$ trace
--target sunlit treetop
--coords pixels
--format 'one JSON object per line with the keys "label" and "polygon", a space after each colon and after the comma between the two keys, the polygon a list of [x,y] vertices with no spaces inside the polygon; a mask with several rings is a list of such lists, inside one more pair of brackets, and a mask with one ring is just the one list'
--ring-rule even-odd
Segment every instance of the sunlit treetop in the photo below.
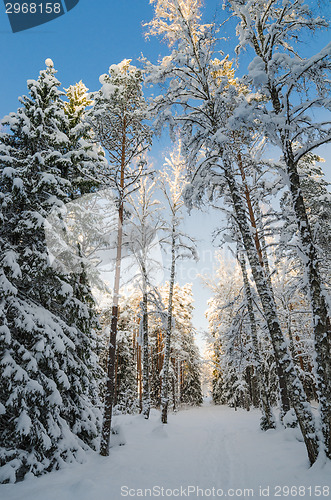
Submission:
{"label": "sunlit treetop", "polygon": [[67,115],[72,122],[77,123],[83,115],[86,108],[92,105],[93,101],[89,99],[88,89],[81,80],[74,85],[70,85],[69,88],[65,89],[68,100],[65,104],[64,110]]}
{"label": "sunlit treetop", "polygon": [[192,33],[194,38],[198,35],[195,34],[204,30],[204,25],[201,24],[201,0],[150,0],[150,2],[154,7],[154,15],[153,20],[143,26],[148,27],[146,36],[153,35],[161,35],[167,42],[170,47],[183,36],[181,27],[183,23],[190,25],[190,33]]}
{"label": "sunlit treetop", "polygon": [[164,187],[167,186],[170,193],[169,196],[169,201],[171,206],[179,208],[184,205],[183,196],[183,191],[188,183],[186,175],[186,163],[181,150],[181,141],[179,138],[176,147],[165,160],[164,167],[165,167],[160,173],[161,183]]}

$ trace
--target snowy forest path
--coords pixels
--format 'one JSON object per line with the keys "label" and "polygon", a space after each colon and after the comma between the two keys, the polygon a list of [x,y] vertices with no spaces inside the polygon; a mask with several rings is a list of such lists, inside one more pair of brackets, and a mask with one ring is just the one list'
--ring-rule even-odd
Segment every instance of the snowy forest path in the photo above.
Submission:
{"label": "snowy forest path", "polygon": [[[224,491],[224,497],[230,497],[229,489],[242,491],[242,496],[261,498],[259,487],[270,487],[270,498],[276,485],[303,486],[330,485],[331,465],[317,464],[309,470],[305,448],[296,429],[279,429],[262,432],[259,428],[260,411],[254,409],[249,412],[242,410],[235,411],[225,406],[205,405],[200,408],[183,409],[175,414],[170,413],[167,425],[160,424],[160,411],[152,410],[149,421],[139,415],[116,416],[113,423],[120,426],[126,441],[125,445],[111,448],[109,458],[90,453],[86,464],[80,465],[76,464],[61,471],[51,473],[39,478],[26,479],[22,484],[0,486],[0,499],[7,500],[119,500],[123,498],[154,498],[149,492],[155,486],[160,498],[175,498],[177,492],[172,496],[165,491],[183,488],[183,493],[180,497],[201,498],[207,489],[220,488]],[[244,494],[243,489],[253,489],[255,496]],[[188,494],[188,486],[201,489],[195,492]],[[299,498],[312,498],[307,495]]]}

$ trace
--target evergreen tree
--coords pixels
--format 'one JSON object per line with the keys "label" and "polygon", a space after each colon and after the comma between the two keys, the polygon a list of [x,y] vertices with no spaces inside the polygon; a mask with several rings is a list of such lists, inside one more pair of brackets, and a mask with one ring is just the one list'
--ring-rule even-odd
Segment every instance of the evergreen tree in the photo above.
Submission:
{"label": "evergreen tree", "polygon": [[194,333],[192,330],[187,333],[183,333],[181,338],[183,363],[181,364],[179,374],[181,378],[179,386],[180,390],[179,397],[180,402],[186,404],[194,406],[200,406],[203,401],[201,381],[201,362],[199,350],[194,341]]}
{"label": "evergreen tree", "polygon": [[[330,287],[331,273],[331,258],[330,254],[331,234],[330,218],[331,210],[331,196],[329,190],[330,183],[327,182],[321,164],[324,160],[318,156],[311,153],[305,156],[298,164],[298,170],[300,177],[301,187],[309,221],[311,226],[313,239],[316,246],[318,258],[318,262],[321,269],[321,277],[325,286]],[[280,233],[282,246],[281,245],[282,255],[291,255],[291,259],[297,257],[295,250],[297,246],[295,243],[298,237],[298,232],[296,224],[295,215],[291,202],[290,192],[286,190],[282,193],[281,204],[281,213],[278,217],[283,220],[282,228]]]}
{"label": "evergreen tree", "polygon": [[[138,322],[138,312],[136,304],[139,299],[131,289],[131,293],[125,294],[121,294],[119,311],[118,336],[116,347],[115,374],[114,409],[114,414],[129,414],[137,412],[139,408],[137,385],[137,367],[135,361],[135,338],[139,327]],[[102,318],[104,346],[103,351],[103,365],[106,370],[107,356],[107,347],[111,322],[111,310],[109,309],[103,313]]]}
{"label": "evergreen tree", "polygon": [[72,129],[79,125],[84,117],[87,107],[91,106],[93,102],[89,97],[88,93],[88,89],[81,80],[80,82],[74,85],[70,85],[68,89],[63,89],[65,90],[68,101],[66,102],[64,110],[69,119],[70,127]]}
{"label": "evergreen tree", "polygon": [[64,111],[68,119],[68,135],[70,139],[71,148],[76,150],[76,154],[72,159],[76,167],[76,177],[74,185],[81,195],[92,192],[94,192],[104,186],[109,188],[111,181],[111,170],[105,156],[104,151],[97,140],[91,126],[86,119],[87,108],[92,106],[93,102],[89,96],[87,87],[81,81],[65,89],[67,100],[64,105]]}
{"label": "evergreen tree", "polygon": [[96,353],[97,340],[94,331],[96,321],[90,292],[82,270],[76,276],[67,274],[60,264],[56,268],[51,265],[46,244],[44,227],[50,212],[56,213],[68,201],[76,196],[77,164],[82,151],[73,149],[68,135],[69,125],[52,61],[48,59],[46,70],[40,72],[38,80],[28,80],[29,96],[20,99],[22,107],[4,119],[2,123],[11,129],[0,134],[0,205],[1,211],[0,240],[0,314],[2,320],[0,330],[0,394],[1,406],[0,423],[1,435],[0,468],[1,482],[21,480],[28,471],[36,475],[62,466],[66,462],[84,460],[83,450],[96,446],[95,439],[99,433],[100,417],[98,394],[98,379],[101,375]]}
{"label": "evergreen tree", "polygon": [[173,302],[174,336],[172,344],[171,356],[176,386],[177,384],[177,394],[173,395],[178,397],[178,403],[181,403],[198,406],[202,403],[201,370],[201,362],[199,350],[195,342],[196,333],[192,323],[193,304],[192,289],[192,285],[188,284],[181,286],[176,282],[174,288]]}
{"label": "evergreen tree", "polygon": [[[250,286],[240,261],[236,264],[225,261],[219,253],[219,266],[216,273],[216,282],[211,281],[207,283],[213,291],[213,296],[210,300],[207,315],[210,327],[209,343],[212,345],[214,366],[213,375],[213,399],[216,404],[224,403],[234,407],[249,408],[251,404],[261,406],[262,412],[261,427],[264,431],[269,428],[274,428],[275,424],[270,405],[278,400],[278,388],[274,381],[275,375],[274,358],[272,364],[272,370],[269,369],[270,347],[264,338],[265,333],[261,327],[257,328],[257,324],[263,324],[263,318],[258,316],[253,308],[254,320],[253,328],[247,291]],[[272,387],[269,383],[270,378],[273,382]],[[270,372],[267,379],[266,371]],[[249,293],[253,294],[249,288]]]}

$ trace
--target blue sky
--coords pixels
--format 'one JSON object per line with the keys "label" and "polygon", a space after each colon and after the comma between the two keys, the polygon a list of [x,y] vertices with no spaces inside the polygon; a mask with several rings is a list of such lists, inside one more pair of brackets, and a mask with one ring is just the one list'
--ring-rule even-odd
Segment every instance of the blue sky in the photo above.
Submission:
{"label": "blue sky", "polygon": [[152,15],[152,8],[146,0],[99,0],[95,2],[88,0],[80,0],[77,6],[65,15],[48,23],[32,29],[15,34],[11,33],[10,26],[3,2],[0,3],[0,42],[2,47],[0,92],[1,98],[0,115],[17,108],[17,96],[25,91],[27,78],[37,78],[40,69],[44,69],[44,62],[47,57],[52,58],[59,72],[58,76],[61,82],[66,86],[82,79],[89,88],[93,89],[97,87],[99,75],[106,72],[111,64],[119,62],[125,58],[137,59],[143,50],[148,55],[155,54],[157,42],[145,43],[141,21],[150,19]]}
{"label": "blue sky", "polygon": [[[134,64],[142,53],[151,60],[156,61],[159,55],[168,49],[156,39],[145,40],[142,22],[151,20],[153,13],[153,9],[148,0],[80,0],[77,6],[63,16],[39,27],[13,34],[5,10],[4,2],[0,2],[0,42],[1,46],[0,117],[18,108],[17,96],[26,93],[26,80],[38,77],[39,71],[45,67],[44,62],[47,57],[52,59],[58,72],[58,77],[65,88],[81,79],[91,91],[99,88],[99,76],[107,71],[110,65],[119,62],[125,58],[132,59]],[[181,274],[183,283],[190,276],[208,269],[212,270],[210,235],[218,224],[217,217],[195,211],[185,222],[186,229],[200,239],[199,250],[203,258],[197,267],[194,263],[188,263]],[[196,279],[194,287],[196,311],[195,321],[196,327],[207,327],[204,313],[209,292],[202,287]],[[317,39],[308,38],[303,48],[307,55],[315,52],[329,41],[328,33],[323,33]],[[165,137],[154,145],[152,155],[155,162],[162,165],[164,155],[162,151],[170,146],[169,140]],[[222,16],[220,1],[214,0],[206,0],[207,19],[211,20],[218,9],[218,17]],[[222,35],[231,37],[224,43],[225,51],[232,51],[236,43],[234,26],[232,22]],[[328,159],[331,147],[324,147],[320,152]],[[326,16],[330,12],[328,2],[324,2],[324,12]],[[331,182],[330,162],[325,167],[328,172],[328,178]],[[243,70],[248,61],[247,55],[243,57]]]}
{"label": "blue sky", "polygon": [[[5,10],[4,4],[0,1],[0,41],[1,47],[0,118],[19,107],[18,96],[26,93],[26,80],[38,77],[39,71],[45,67],[44,62],[47,57],[52,59],[58,72],[57,77],[65,87],[82,79],[90,90],[95,90],[100,87],[99,76],[107,71],[110,65],[119,62],[125,58],[131,58],[135,63],[142,53],[155,62],[159,55],[167,50],[166,46],[153,39],[146,41],[144,35],[143,21],[149,21],[153,15],[153,9],[147,0],[99,0],[95,2],[87,0],[80,0],[79,4],[65,15],[39,27],[13,34]],[[200,242],[198,244],[201,257],[199,264],[188,262],[182,265],[178,278],[182,284],[195,276],[200,272],[212,271],[212,261],[210,245],[210,235],[216,224],[205,214],[195,211],[185,222],[186,231],[195,233]],[[196,327],[207,327],[204,313],[209,292],[200,285],[199,281],[195,280],[194,288],[196,309],[195,316]],[[153,161],[162,165],[164,160],[163,151],[172,147],[166,136],[155,144],[152,153]],[[208,9],[212,16],[215,10],[216,2],[212,1]]]}

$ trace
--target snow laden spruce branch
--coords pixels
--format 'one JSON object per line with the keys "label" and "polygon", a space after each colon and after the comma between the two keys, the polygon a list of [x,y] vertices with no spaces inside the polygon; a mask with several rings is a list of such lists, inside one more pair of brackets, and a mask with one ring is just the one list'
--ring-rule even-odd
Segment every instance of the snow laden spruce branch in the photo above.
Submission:
{"label": "snow laden spruce branch", "polygon": [[93,176],[104,164],[104,159],[92,142],[88,142],[85,128],[72,128],[52,61],[48,58],[46,70],[41,71],[38,80],[28,80],[28,95],[20,99],[21,106],[18,111],[5,117],[2,123],[10,129],[1,133],[0,143],[1,157],[1,224],[0,228],[1,262],[0,270],[1,278],[0,306],[1,324],[1,413],[0,417],[1,439],[0,470],[1,482],[22,480],[27,473],[38,475],[74,461],[84,462],[87,449],[95,448],[101,422],[101,403],[99,395],[99,385],[103,375],[98,363],[97,354],[100,344],[96,334],[97,320],[93,300],[83,266],[70,275],[59,260],[56,265],[51,265],[45,238],[44,227],[50,214],[60,214],[63,205],[86,191],[87,185],[81,175],[81,169]]}
{"label": "snow laden spruce branch", "polygon": [[[293,148],[288,136],[291,129],[279,113],[280,96],[284,90],[284,85],[279,88],[271,83],[270,87],[255,95],[249,89],[250,78],[232,85],[224,71],[225,60],[220,61],[214,57],[217,41],[211,26],[200,24],[200,3],[171,0],[151,2],[156,5],[154,18],[149,24],[150,33],[165,36],[172,51],[156,66],[146,62],[151,82],[166,85],[166,92],[155,101],[158,114],[157,127],[168,121],[171,127],[181,127],[184,148],[191,173],[191,184],[186,192],[187,201],[192,204],[201,203],[206,189],[222,176],[232,200],[234,215],[240,231],[243,245],[249,262],[269,332],[278,370],[282,401],[289,399],[294,408],[305,442],[311,463],[315,462],[321,442],[330,451],[330,414],[328,406],[329,376],[329,351],[328,316],[318,271],[314,245],[310,236],[309,225],[300,190]],[[311,299],[316,312],[315,319],[316,350],[320,352],[317,362],[318,377],[321,386],[320,395],[321,415],[323,423],[323,438],[317,436],[313,417],[279,322],[276,304],[271,282],[264,264],[258,257],[252,234],[252,220],[248,220],[245,203],[241,195],[240,182],[236,174],[241,158],[233,154],[231,138],[238,129],[236,118],[242,117],[239,132],[243,151],[250,142],[252,128],[256,128],[256,120],[250,120],[247,109],[263,109],[259,102],[269,98],[275,117],[268,120],[268,129],[280,131],[280,144],[289,176],[289,188],[293,196],[300,234],[311,278],[310,284],[314,289]],[[291,24],[285,14],[289,8],[293,19],[298,13],[300,18],[295,30],[302,24],[302,17],[307,10],[297,13],[298,2],[285,2],[282,9],[279,2],[271,2],[267,4],[264,22],[269,16],[272,20],[275,13],[280,8],[279,21],[286,25],[284,40],[291,36]],[[272,77],[276,69],[288,61],[279,49],[278,36],[270,35],[268,46],[275,41],[274,66],[265,62],[266,74],[262,79],[262,84]],[[320,55],[298,68],[296,77],[314,75],[310,68],[327,69],[325,62],[327,51],[323,51]],[[329,138],[324,124],[315,124],[319,139],[316,145]],[[319,95],[313,102],[319,106],[329,103],[321,98],[319,79],[317,88]],[[232,2],[232,6],[245,13],[248,8],[241,2]],[[255,15],[262,10],[255,3],[248,4]],[[304,132],[295,131],[295,141],[303,140]],[[296,83],[292,80],[286,95],[288,100]],[[310,150],[307,146],[300,151],[304,154]],[[253,24],[249,19],[245,24],[250,28]],[[263,33],[260,44],[265,44],[265,37]],[[298,115],[297,125],[302,114],[298,108]],[[175,112],[170,116],[169,108]],[[263,127],[260,132],[267,133]]]}

